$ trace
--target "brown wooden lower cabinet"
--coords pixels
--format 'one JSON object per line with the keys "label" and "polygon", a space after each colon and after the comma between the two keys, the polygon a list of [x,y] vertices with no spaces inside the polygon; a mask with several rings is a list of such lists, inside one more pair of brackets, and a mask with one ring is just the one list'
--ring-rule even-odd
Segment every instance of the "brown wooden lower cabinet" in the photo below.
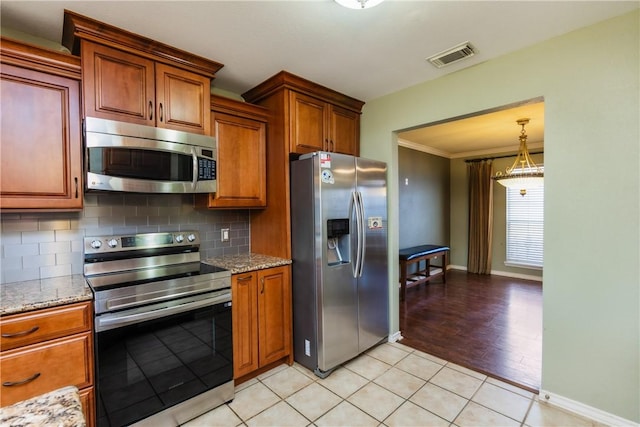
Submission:
{"label": "brown wooden lower cabinet", "polygon": [[282,361],[292,364],[291,286],[290,265],[232,275],[232,293],[233,309],[232,313],[233,331],[234,378],[238,384],[261,372],[260,369]]}
{"label": "brown wooden lower cabinet", "polygon": [[81,390],[79,394],[87,427],[94,426],[96,425],[95,402],[95,387],[88,387]]}
{"label": "brown wooden lower cabinet", "polygon": [[67,386],[73,385],[79,389],[87,426],[95,426],[95,417],[93,333],[91,327],[91,301],[0,317],[0,328],[3,332],[0,356],[0,376],[2,380],[0,395],[0,406],[6,406]]}

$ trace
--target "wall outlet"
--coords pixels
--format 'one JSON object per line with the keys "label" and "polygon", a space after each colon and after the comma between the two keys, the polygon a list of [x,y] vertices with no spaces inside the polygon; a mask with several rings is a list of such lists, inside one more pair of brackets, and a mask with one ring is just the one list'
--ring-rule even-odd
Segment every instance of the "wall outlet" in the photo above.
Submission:
{"label": "wall outlet", "polygon": [[310,342],[309,340],[305,340],[305,354],[306,356],[310,356]]}
{"label": "wall outlet", "polygon": [[222,242],[226,242],[229,241],[229,230],[228,228],[225,228],[221,229],[221,240]]}

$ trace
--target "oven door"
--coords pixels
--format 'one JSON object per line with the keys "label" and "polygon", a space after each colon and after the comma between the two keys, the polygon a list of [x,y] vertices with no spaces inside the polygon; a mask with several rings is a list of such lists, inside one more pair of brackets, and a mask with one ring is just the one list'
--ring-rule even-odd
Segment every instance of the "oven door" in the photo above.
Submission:
{"label": "oven door", "polygon": [[98,426],[123,426],[138,422],[145,424],[165,424],[168,420],[175,425],[185,422],[233,398],[233,366],[230,292],[226,290],[211,297],[195,301],[191,298],[114,313],[96,316],[96,373]]}

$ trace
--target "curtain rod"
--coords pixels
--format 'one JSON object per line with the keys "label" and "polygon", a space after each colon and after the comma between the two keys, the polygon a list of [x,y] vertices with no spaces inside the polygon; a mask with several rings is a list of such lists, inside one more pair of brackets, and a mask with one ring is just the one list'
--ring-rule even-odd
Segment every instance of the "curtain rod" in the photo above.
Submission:
{"label": "curtain rod", "polygon": [[[507,155],[491,157],[472,159],[465,160],[465,163],[479,162],[482,161],[498,159],[504,158],[515,157],[517,156],[517,154],[513,154],[511,155]],[[545,152],[543,151],[539,151],[535,152],[531,152],[528,154],[533,155],[538,154],[542,154]]]}

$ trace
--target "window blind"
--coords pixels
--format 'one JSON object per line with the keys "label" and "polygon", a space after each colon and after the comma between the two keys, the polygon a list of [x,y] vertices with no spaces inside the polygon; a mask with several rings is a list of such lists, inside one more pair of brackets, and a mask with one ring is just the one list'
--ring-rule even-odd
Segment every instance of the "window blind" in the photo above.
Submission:
{"label": "window blind", "polygon": [[543,267],[543,238],[544,222],[543,218],[544,202],[544,187],[527,189],[525,197],[520,195],[519,189],[507,188],[506,218],[507,232],[507,247],[506,262],[526,266]]}

